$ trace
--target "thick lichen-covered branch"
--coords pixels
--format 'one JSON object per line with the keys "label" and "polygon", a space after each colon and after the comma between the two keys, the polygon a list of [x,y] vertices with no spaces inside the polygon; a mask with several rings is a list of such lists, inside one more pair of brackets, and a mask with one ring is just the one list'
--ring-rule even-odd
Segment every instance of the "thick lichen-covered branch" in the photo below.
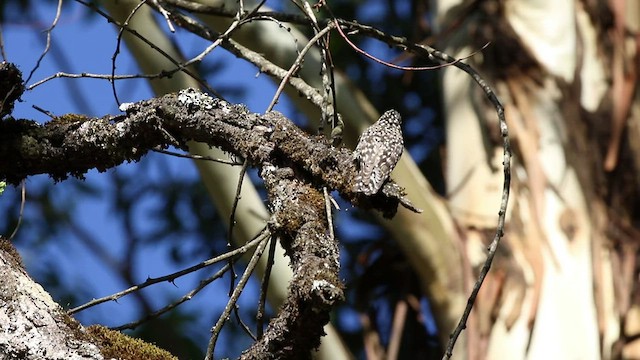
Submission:
{"label": "thick lichen-covered branch", "polygon": [[311,359],[311,351],[319,346],[324,327],[329,321],[329,315],[336,303],[344,298],[343,285],[339,277],[339,250],[337,242],[330,234],[323,192],[309,182],[297,177],[294,169],[266,164],[262,167],[261,175],[264,180],[273,213],[269,225],[290,258],[294,275],[289,285],[289,295],[279,310],[278,315],[271,320],[263,336],[249,349],[243,353],[242,359]]}
{"label": "thick lichen-covered branch", "polygon": [[352,151],[332,146],[326,138],[307,134],[278,112],[261,115],[249,112],[245,107],[212,98],[196,90],[188,89],[177,93],[136,103],[123,104],[124,115],[91,118],[79,115],[64,115],[43,125],[27,120],[6,119],[0,122],[0,157],[7,160],[0,163],[0,178],[14,184],[34,174],[48,174],[58,181],[70,176],[81,177],[90,169],[106,170],[125,162],[137,161],[149,151],[170,146],[182,147],[189,141],[204,142],[245,159],[250,166],[259,168],[267,190],[272,214],[268,227],[289,255],[295,274],[289,285],[289,296],[261,338],[242,355],[246,358],[258,358],[267,353],[277,358],[306,358],[317,347],[334,304],[344,298],[343,286],[339,278],[339,252],[336,240],[331,234],[326,206],[325,189],[336,190],[346,199],[361,206],[376,208],[390,217],[400,203],[407,204],[400,187],[390,180],[380,193],[373,196],[364,196],[351,190],[356,171]]}
{"label": "thick lichen-covered branch", "polygon": [[81,177],[90,169],[104,171],[125,162],[137,161],[153,148],[166,148],[171,145],[181,147],[188,141],[203,142],[247,159],[252,166],[261,167],[266,163],[279,167],[288,167],[315,186],[337,190],[342,197],[360,206],[379,210],[388,216],[394,215],[399,203],[412,209],[401,188],[390,180],[378,195],[366,197],[353,191],[352,184],[355,174],[355,166],[351,150],[333,147],[322,137],[308,135],[279,113],[273,112],[262,115],[249,112],[245,107],[209,97],[194,90],[177,93],[124,106],[125,115],[90,118],[79,115],[65,115],[41,125],[33,121],[6,119],[0,122],[0,159],[0,179],[14,184],[31,175],[48,174],[56,180],[65,180],[68,176]]}

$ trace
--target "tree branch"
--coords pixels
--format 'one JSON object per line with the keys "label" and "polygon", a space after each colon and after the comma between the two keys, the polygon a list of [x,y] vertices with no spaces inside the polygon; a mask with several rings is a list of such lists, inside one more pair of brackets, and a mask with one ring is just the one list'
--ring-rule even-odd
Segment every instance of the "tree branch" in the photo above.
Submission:
{"label": "tree branch", "polygon": [[320,345],[320,339],[324,334],[323,327],[329,322],[330,312],[338,301],[344,299],[343,286],[339,276],[339,250],[337,242],[329,233],[323,191],[310,182],[298,179],[293,168],[280,168],[267,164],[262,170],[261,175],[265,183],[273,213],[269,226],[277,237],[291,260],[294,275],[289,285],[289,295],[281,307],[277,317],[272,319],[264,335],[249,349],[242,354],[241,359],[264,359],[267,353],[269,358],[278,359],[311,359],[311,351]]}
{"label": "tree branch", "polygon": [[126,115],[93,118],[70,114],[59,117],[43,125],[33,121],[8,119],[0,122],[0,158],[8,159],[0,164],[0,179],[16,184],[29,175],[48,174],[57,181],[73,176],[80,178],[89,170],[94,168],[101,172],[125,162],[137,161],[150,150],[156,147],[180,146],[190,140],[206,143],[247,159],[252,166],[262,167],[266,164],[294,169],[297,177],[305,179],[319,188],[323,186],[339,192],[342,197],[360,207],[377,209],[389,218],[394,215],[399,204],[419,212],[404,196],[403,190],[392,181],[387,182],[380,193],[368,197],[353,191],[352,185],[355,177],[355,166],[351,150],[331,146],[323,137],[308,135],[279,113],[272,112],[262,115],[251,113],[243,106],[230,104],[218,99],[214,99],[195,90],[190,89],[124,106]]}
{"label": "tree branch", "polygon": [[269,324],[264,334],[242,357],[249,359],[258,358],[267,353],[275,354],[275,358],[301,359],[310,357],[311,350],[318,347],[331,311],[337,302],[345,298],[339,275],[339,252],[337,242],[330,234],[324,194],[325,188],[339,191],[342,197],[361,207],[379,209],[386,217],[395,214],[399,203],[411,208],[400,187],[389,180],[378,194],[367,196],[353,191],[356,168],[352,151],[333,147],[325,137],[306,134],[280,113],[272,112],[262,115],[251,113],[243,106],[230,104],[192,89],[186,89],[178,93],[122,106],[125,115],[92,118],[76,115],[65,115],[42,125],[32,121],[8,119],[0,122],[0,157],[9,160],[0,164],[0,178],[15,184],[30,175],[47,173],[58,181],[71,176],[81,177],[91,168],[103,171],[126,161],[137,161],[148,151],[173,145],[180,147],[188,141],[203,142],[244,158],[247,164],[260,168],[267,191],[272,212],[269,228],[274,237],[279,239],[289,257],[295,274],[289,285],[289,296],[274,319]]}

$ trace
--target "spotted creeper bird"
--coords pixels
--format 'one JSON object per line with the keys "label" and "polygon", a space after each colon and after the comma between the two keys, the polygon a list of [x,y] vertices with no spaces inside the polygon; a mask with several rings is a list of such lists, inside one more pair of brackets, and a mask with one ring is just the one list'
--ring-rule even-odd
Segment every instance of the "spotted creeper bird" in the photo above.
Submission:
{"label": "spotted creeper bird", "polygon": [[401,116],[396,110],[388,110],[381,116],[379,120],[368,128],[360,137],[354,153],[354,155],[358,171],[355,181],[354,190],[362,193],[366,195],[372,195],[377,193],[388,178],[396,165],[403,151],[403,140],[401,126]]}

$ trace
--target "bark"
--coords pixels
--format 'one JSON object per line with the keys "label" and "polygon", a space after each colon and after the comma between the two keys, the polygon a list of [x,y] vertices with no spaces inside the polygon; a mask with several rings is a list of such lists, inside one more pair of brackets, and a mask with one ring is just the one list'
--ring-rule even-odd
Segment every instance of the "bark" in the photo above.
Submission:
{"label": "bark", "polygon": [[51,297],[48,293],[27,274],[17,251],[7,239],[0,238],[0,357],[5,360],[86,360],[93,359],[97,360],[116,358],[130,360],[177,360],[170,353],[153,345],[100,326],[84,327],[64,311]]}
{"label": "bark", "polygon": [[280,168],[269,165],[263,167],[261,174],[273,208],[273,214],[270,226],[291,259],[291,266],[294,270],[294,275],[289,285],[289,295],[275,318],[271,320],[264,336],[242,355],[242,359],[311,359],[311,350],[317,349],[324,334],[323,328],[329,321],[329,313],[337,302],[344,300],[343,285],[339,277],[339,256],[338,243],[329,228],[326,205],[328,200],[320,189],[296,176],[294,168]]}
{"label": "bark", "polygon": [[[240,167],[230,167],[225,164],[208,161],[194,161],[195,165],[214,205],[222,218],[230,219],[233,209],[235,209],[235,218],[243,220],[235,222],[232,240],[238,248],[261,232],[264,226],[264,220],[270,216],[263,199],[247,174],[241,179],[242,173]],[[173,59],[182,59],[181,50],[176,42],[172,40],[171,35],[163,32],[163,25],[155,21],[153,10],[146,6],[141,7],[132,18],[128,19],[130,14],[140,3],[135,1],[104,2],[104,6],[115,20],[124,23],[127,18],[128,27],[153,42],[156,47]],[[156,49],[149,46],[141,39],[134,36],[125,31],[123,37],[129,51],[133,56],[142,72],[150,74],[165,71],[176,66],[168,58],[160,55]],[[287,295],[287,285],[293,275],[283,250],[278,243],[274,256],[275,260],[270,273],[268,300],[274,309],[280,307]],[[160,78],[148,82],[155,94],[159,96],[191,87],[196,88],[201,85],[195,79],[182,72],[178,72],[169,78]],[[217,148],[212,148],[204,143],[188,142],[189,153],[219,159],[228,159],[228,154]],[[266,257],[261,257],[257,269],[258,276],[262,276],[267,266]],[[339,344],[335,337],[336,331],[328,324],[326,332],[334,336],[330,339],[325,338],[323,344],[329,341]],[[239,181],[244,181],[239,197],[243,200],[236,203],[236,191]],[[338,352],[335,348],[328,352],[334,356]],[[347,353],[346,349],[342,346],[341,353]],[[228,230],[230,222],[225,222]]]}
{"label": "bark", "polygon": [[0,351],[3,359],[27,360],[32,359],[103,359],[99,349],[94,340],[86,333],[81,325],[66,314],[44,289],[30,278],[23,267],[19,255],[11,243],[5,239],[0,239],[0,293],[2,297],[0,304]]}
{"label": "bark", "polygon": [[273,211],[269,226],[273,234],[277,236],[290,257],[295,274],[289,286],[290,296],[270,324],[263,338],[243,355],[247,358],[263,358],[269,354],[275,358],[293,358],[308,357],[312,349],[317,348],[331,309],[343,296],[339,273],[338,249],[329,227],[327,201],[321,189],[337,190],[342,197],[362,207],[376,209],[391,217],[400,205],[416,210],[404,196],[402,189],[392,181],[388,181],[378,195],[366,196],[352,191],[356,171],[351,150],[334,148],[324,137],[309,136],[280,114],[273,112],[262,116],[248,112],[246,108],[215,99],[191,89],[178,93],[123,106],[126,115],[93,119],[72,115],[62,116],[42,126],[30,121],[8,119],[0,123],[0,157],[11,159],[0,165],[0,178],[16,183],[26,176],[45,173],[60,181],[70,176],[80,177],[92,167],[102,171],[126,161],[136,161],[151,149],[171,145],[182,146],[188,141],[205,142],[242,157],[252,165],[261,168]]}
{"label": "bark", "polygon": [[[389,221],[379,216],[380,223],[400,245],[412,266],[419,275],[422,288],[430,299],[437,325],[440,330],[440,338],[443,345],[448,341],[450,333],[455,326],[464,308],[468,293],[465,289],[464,282],[469,279],[462,266],[463,259],[458,249],[460,241],[445,200],[433,189],[407,151],[405,151],[392,175],[410,195],[416,207],[423,210],[421,214],[402,209]],[[265,57],[286,70],[299,53],[291,38],[295,38],[298,44],[305,44],[309,40],[293,25],[286,29],[275,22],[256,21],[244,25],[233,32],[233,39]],[[344,139],[347,146],[355,147],[359,134],[380,117],[374,106],[340,69],[335,69],[336,107],[345,119]],[[233,0],[200,0],[188,3],[172,0],[171,3],[191,12],[210,28],[223,34],[233,21],[238,4]],[[392,45],[402,44],[401,49],[410,48],[419,58],[432,61],[441,58],[431,56],[429,49],[421,48],[403,38],[393,37],[361,24],[357,31]],[[322,90],[322,84],[318,72],[321,67],[320,51],[313,47],[305,58],[304,64],[295,80],[301,80],[317,89]],[[312,121],[320,118],[319,109],[292,87],[288,85],[285,90],[298,109]],[[259,1],[244,1],[245,9],[250,10]],[[496,206],[490,211],[497,212],[500,195],[495,200]],[[300,24],[307,25],[309,21],[302,16]],[[262,6],[260,10],[269,11],[268,6]],[[501,184],[503,179],[497,178],[495,184]],[[262,72],[262,66],[256,64],[257,68]],[[201,9],[196,4],[206,5]],[[281,20],[286,24],[287,17]]]}
{"label": "bark", "polygon": [[190,88],[182,92],[123,106],[127,115],[92,118],[69,114],[40,125],[32,121],[8,119],[0,123],[0,156],[9,160],[0,164],[0,178],[14,184],[31,175],[48,174],[57,182],[72,176],[81,178],[90,168],[103,171],[127,161],[136,161],[156,147],[164,148],[173,145],[184,148],[187,141],[203,142],[247,159],[252,166],[262,167],[269,164],[279,167],[293,167],[300,176],[313,181],[315,185],[338,191],[343,198],[359,206],[376,209],[389,217],[396,213],[399,204],[417,212],[402,190],[391,178],[377,195],[365,196],[354,191],[355,165],[352,152],[344,148],[334,148],[324,137],[307,135],[288,119],[276,112],[262,116],[250,112],[244,107],[213,98]]}
{"label": "bark", "polygon": [[[481,57],[471,59],[471,64],[488,77],[503,101],[515,151],[512,197],[507,229],[501,251],[480,295],[468,331],[468,347],[457,349],[461,358],[519,359],[564,358],[598,359],[620,357],[622,344],[629,338],[620,332],[635,295],[635,286],[628,282],[638,271],[635,262],[637,237],[614,235],[613,227],[635,235],[637,187],[637,168],[633,160],[633,140],[624,141],[621,129],[637,121],[629,113],[629,80],[637,70],[637,54],[617,41],[613,30],[620,19],[613,16],[609,5],[622,2],[588,1],[492,1],[476,2],[442,1],[438,10],[444,26],[460,26],[448,43],[451,53],[465,54],[492,41]],[[466,258],[472,270],[477,269],[492,224],[491,217],[499,191],[496,187],[500,157],[494,120],[487,105],[467,80],[448,69],[444,77],[445,106],[447,110],[448,182],[452,213],[465,241]],[[626,58],[627,68],[617,66],[617,57]],[[636,35],[627,34],[627,41],[637,46]],[[469,154],[468,147],[485,150]],[[622,281],[618,279],[622,268],[626,269]]]}

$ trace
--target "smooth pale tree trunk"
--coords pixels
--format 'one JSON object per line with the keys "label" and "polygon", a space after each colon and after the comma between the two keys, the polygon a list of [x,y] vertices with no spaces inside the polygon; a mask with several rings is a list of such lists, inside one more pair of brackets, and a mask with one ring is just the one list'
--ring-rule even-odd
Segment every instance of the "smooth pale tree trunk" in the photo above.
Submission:
{"label": "smooth pale tree trunk", "polygon": [[[457,358],[482,359],[610,359],[614,342],[621,336],[617,304],[633,294],[614,291],[616,261],[607,234],[606,201],[598,190],[598,181],[606,176],[603,169],[612,156],[605,157],[589,138],[587,123],[598,113],[610,130],[612,140],[620,133],[616,117],[606,106],[611,101],[615,109],[620,98],[612,97],[612,88],[616,86],[614,60],[603,44],[608,35],[592,19],[581,1],[520,1],[490,2],[499,10],[482,17],[468,16],[447,43],[450,54],[460,58],[482,47],[471,35],[494,29],[489,48],[468,61],[492,84],[505,106],[505,111],[515,152],[510,206],[505,237],[478,301],[467,332],[467,346],[455,348]],[[461,229],[469,263],[475,270],[480,266],[495,220],[501,188],[501,150],[495,136],[497,127],[495,114],[466,76],[452,68],[445,70],[443,85],[447,133],[447,186],[451,214]],[[452,22],[461,20],[460,1],[439,1],[437,11],[443,32]],[[634,2],[619,2],[626,7],[628,24],[638,24],[638,9]],[[488,52],[499,53],[512,62],[505,64],[496,63]],[[632,115],[628,120],[630,128],[637,120]]]}

